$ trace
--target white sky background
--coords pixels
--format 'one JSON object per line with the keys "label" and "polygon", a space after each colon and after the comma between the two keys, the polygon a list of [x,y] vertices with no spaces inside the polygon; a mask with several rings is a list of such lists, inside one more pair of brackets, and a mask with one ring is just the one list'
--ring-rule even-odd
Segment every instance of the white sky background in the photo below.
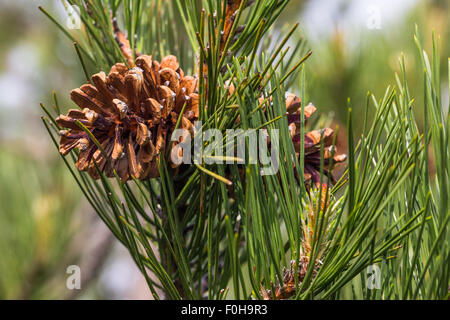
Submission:
{"label": "white sky background", "polygon": [[344,32],[350,37],[356,37],[357,40],[360,32],[370,30],[378,30],[376,27],[378,19],[380,29],[379,30],[383,32],[389,32],[389,27],[392,27],[400,19],[404,18],[409,11],[419,0],[313,0],[306,3],[304,10],[300,16],[301,27],[304,29],[310,41],[317,41],[333,32],[336,28]]}

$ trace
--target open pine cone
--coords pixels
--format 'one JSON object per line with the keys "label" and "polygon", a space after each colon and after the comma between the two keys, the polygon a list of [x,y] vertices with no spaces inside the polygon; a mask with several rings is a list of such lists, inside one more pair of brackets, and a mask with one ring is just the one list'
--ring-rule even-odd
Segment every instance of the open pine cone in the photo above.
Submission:
{"label": "open pine cone", "polygon": [[[82,110],[70,109],[67,115],[60,115],[56,120],[59,126],[67,130],[60,130],[60,153],[66,155],[75,147],[79,149],[77,168],[82,171],[87,170],[93,178],[100,178],[96,166],[109,177],[114,176],[114,169],[123,182],[133,177],[143,179],[159,176],[157,158],[163,153],[183,107],[187,103],[180,127],[189,130],[193,128],[192,122],[198,118],[198,106],[197,79],[191,76],[185,76],[175,56],[171,55],[164,57],[160,63],[147,55],[140,55],[135,62],[136,67],[129,69],[122,63],[115,64],[107,76],[103,71],[92,76],[92,84],[85,84],[71,92],[71,98]],[[76,124],[77,120],[87,127],[102,146],[107,158],[87,134]]]}
{"label": "open pine cone", "polygon": [[[346,160],[346,154],[341,154],[337,155],[335,146],[333,145],[334,131],[329,127],[324,129],[313,130],[304,134],[304,182],[308,183],[312,182],[315,186],[320,186],[320,177],[321,143],[323,138],[324,151],[323,155],[324,159],[324,173],[325,177],[329,173],[332,180],[334,179],[331,173],[335,164],[342,162]],[[291,136],[297,156],[299,156],[301,144],[301,131],[300,127],[301,115],[301,103],[300,98],[291,93],[286,93],[286,106],[288,114],[288,123]],[[316,107],[310,103],[304,107],[304,112],[305,126],[307,121],[316,110]],[[330,158],[333,154],[333,159]]]}
{"label": "open pine cone", "polygon": [[[320,177],[321,143],[323,138],[324,151],[323,155],[324,159],[324,173],[325,178],[330,172],[331,183],[335,182],[331,173],[335,165],[346,160],[346,154],[336,154],[336,148],[333,144],[334,132],[331,128],[325,128],[311,131],[306,133],[304,137],[304,183],[309,187],[311,183],[315,186],[320,186]],[[285,92],[285,103],[289,130],[294,146],[297,157],[299,157],[301,144],[301,99],[293,93]],[[313,104],[310,103],[304,107],[304,112],[305,126],[307,121],[317,109]],[[233,83],[227,83],[229,94],[233,94],[235,89]],[[265,101],[264,97],[260,97],[258,102],[262,105]],[[272,99],[269,96],[269,101]],[[333,154],[333,159],[330,158]]]}

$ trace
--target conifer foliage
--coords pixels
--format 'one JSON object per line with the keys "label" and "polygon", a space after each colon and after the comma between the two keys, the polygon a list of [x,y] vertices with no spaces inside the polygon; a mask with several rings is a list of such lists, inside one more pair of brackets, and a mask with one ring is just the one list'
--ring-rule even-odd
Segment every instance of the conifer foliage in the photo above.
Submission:
{"label": "conifer foliage", "polygon": [[[71,99],[80,107],[55,105],[56,112],[44,106],[43,122],[67,166],[87,200],[118,240],[127,248],[156,299],[337,299],[341,298],[376,299],[447,299],[449,279],[448,222],[450,215],[448,200],[449,123],[448,110],[442,104],[438,57],[439,42],[433,38],[434,47],[430,58],[422,48],[417,31],[415,39],[423,69],[425,101],[415,101],[406,83],[404,62],[400,60],[402,72],[380,100],[368,93],[366,106],[348,106],[348,150],[335,150],[337,131],[333,128],[315,128],[307,119],[321,111],[306,101],[307,79],[304,66],[311,53],[303,40],[291,49],[288,41],[297,30],[298,23],[273,42],[274,24],[289,0],[176,0],[172,1],[90,0],[70,0],[62,3],[80,7],[81,30],[68,30],[44,8],[39,8],[73,43],[87,82],[71,92]],[[198,162],[176,164],[171,156],[173,148],[184,139],[172,141],[172,133],[179,128],[186,129],[194,138],[210,129],[219,130],[224,141],[235,141],[230,130],[263,132],[267,146],[276,145],[277,174],[264,174],[264,163],[252,160],[247,151],[245,159],[215,151],[211,154],[203,153]],[[418,124],[414,117],[414,108],[424,108],[425,124]],[[218,141],[202,139],[201,149],[217,150]],[[353,132],[353,121],[364,121],[364,130],[360,137]],[[336,164],[344,168],[341,176],[331,172]],[[378,270],[375,289],[372,274],[367,270]],[[374,110],[374,118],[368,119],[369,107]],[[436,172],[430,176],[431,160]],[[252,143],[248,138],[245,143],[248,150]]]}

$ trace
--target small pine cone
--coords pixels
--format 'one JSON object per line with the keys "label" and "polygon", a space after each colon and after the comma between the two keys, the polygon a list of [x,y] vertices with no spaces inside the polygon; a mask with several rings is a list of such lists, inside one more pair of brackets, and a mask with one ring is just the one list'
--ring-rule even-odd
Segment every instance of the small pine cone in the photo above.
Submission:
{"label": "small pine cone", "polygon": [[[332,171],[335,164],[342,162],[346,160],[346,154],[333,155],[333,164],[331,167],[331,156],[336,147],[332,145],[334,132],[330,127],[325,129],[315,130],[305,133],[304,140],[304,181],[306,185],[310,182],[317,186],[320,184],[320,164],[321,154],[320,150],[322,138],[324,141],[324,175]],[[300,154],[301,136],[301,99],[291,92],[285,92],[285,100],[288,122],[288,126],[297,156]],[[310,103],[304,107],[304,112],[305,126],[307,121],[317,109],[313,104]],[[234,92],[234,87],[230,87],[229,92]],[[263,103],[264,99],[261,97],[258,102]],[[330,174],[332,180],[333,176]]]}
{"label": "small pine cone", "polygon": [[[309,132],[304,135],[304,182],[307,186],[311,182],[316,186],[320,186],[320,165],[321,153],[320,151],[322,138],[324,141],[324,173],[326,176],[329,172],[332,180],[331,183],[335,182],[331,172],[336,164],[346,160],[346,155],[342,154],[338,155],[334,153],[332,166],[330,166],[331,162],[331,156],[336,149],[333,142],[334,131],[330,128],[315,130]],[[300,153],[301,137],[301,99],[294,94],[289,92],[285,92],[285,103],[287,114],[288,126],[297,156],[298,157]],[[307,121],[317,109],[313,104],[310,103],[304,107],[304,114],[305,126]],[[230,80],[225,83],[229,94],[232,95],[236,89]],[[265,102],[265,97],[260,97],[258,100],[261,105]],[[270,139],[266,131],[265,135],[268,137],[268,142],[270,145]],[[272,96],[267,99],[272,102]],[[265,111],[265,107],[261,110]]]}
{"label": "small pine cone", "polygon": [[[324,176],[330,173],[331,183],[335,183],[334,177],[331,173],[335,164],[345,161],[347,157],[346,154],[336,154],[336,149],[333,142],[334,131],[330,128],[327,128],[308,132],[305,136],[305,146],[304,177],[305,181],[311,180],[312,183],[316,186],[320,186],[320,169],[321,153],[320,151],[322,138],[323,139],[324,151],[323,155],[324,159]],[[334,152],[333,160],[331,157]]]}
{"label": "small pine cone", "polygon": [[[87,170],[93,178],[100,178],[96,166],[109,177],[114,177],[114,169],[122,181],[126,181],[133,176],[139,180],[158,176],[158,168],[157,159],[164,151],[184,104],[186,105],[181,124],[184,129],[192,130],[192,121],[198,118],[197,78],[185,76],[175,56],[169,55],[162,59],[161,63],[146,55],[140,55],[135,62],[136,67],[129,69],[122,63],[115,64],[107,75],[101,72],[92,76],[92,84],[85,84],[71,91],[71,98],[82,110],[70,109],[67,115],[60,115],[56,120],[59,126],[66,129],[60,131],[60,153],[65,156],[76,146],[79,150],[77,168],[82,171]],[[76,124],[77,120],[87,127],[101,145],[107,156],[106,158],[89,136]]]}
{"label": "small pine cone", "polygon": [[[330,128],[315,130],[306,133],[304,137],[304,182],[307,183],[311,181],[316,186],[320,185],[320,166],[321,154],[320,149],[323,138],[324,152],[324,174],[331,173],[335,164],[342,162],[346,160],[346,155],[342,154],[338,155],[334,154],[332,166],[330,166],[331,162],[331,156],[336,149],[333,143],[334,131]],[[301,112],[301,100],[293,94],[286,92],[286,106],[288,114],[288,123],[291,136],[297,156],[300,152],[301,136],[300,130]],[[305,126],[307,121],[316,110],[316,107],[310,103],[304,107],[304,112]],[[332,180],[333,176],[330,174]]]}

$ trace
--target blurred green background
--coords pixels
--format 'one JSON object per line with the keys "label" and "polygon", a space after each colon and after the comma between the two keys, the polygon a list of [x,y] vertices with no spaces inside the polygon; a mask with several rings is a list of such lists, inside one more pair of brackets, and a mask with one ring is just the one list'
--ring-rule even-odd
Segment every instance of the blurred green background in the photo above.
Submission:
{"label": "blurred green background", "polygon": [[[52,94],[54,89],[61,107],[68,108],[74,105],[68,99],[69,91],[83,83],[84,76],[73,46],[37,8],[41,5],[63,22],[68,18],[60,1],[0,0],[0,143],[0,299],[24,298],[29,299],[87,299],[100,298],[145,299],[150,297],[144,281],[125,250],[113,238],[86,203],[55,150],[40,120],[40,101],[49,106],[54,104]],[[351,97],[351,104],[356,114],[364,111],[367,91],[381,98],[387,86],[395,82],[394,73],[399,71],[399,59],[402,53],[405,58],[409,88],[416,101],[422,101],[422,70],[415,69],[417,56],[413,36],[416,23],[429,49],[432,29],[441,37],[441,74],[446,76],[447,58],[450,54],[450,6],[447,0],[358,1],[354,0],[292,0],[277,24],[278,32],[299,20],[301,32],[296,35],[298,42],[304,37],[313,53],[306,65],[308,100],[313,102],[321,113],[329,114],[340,127],[340,140],[345,141],[345,129],[347,98]],[[81,266],[82,290],[70,290],[66,287],[67,267],[74,264]],[[443,105],[448,105],[448,79],[443,78]],[[356,124],[356,130],[361,131],[362,121]],[[422,115],[419,110],[417,116],[420,124]],[[341,142],[341,148],[345,148],[345,142]],[[295,82],[292,91],[296,92]]]}

